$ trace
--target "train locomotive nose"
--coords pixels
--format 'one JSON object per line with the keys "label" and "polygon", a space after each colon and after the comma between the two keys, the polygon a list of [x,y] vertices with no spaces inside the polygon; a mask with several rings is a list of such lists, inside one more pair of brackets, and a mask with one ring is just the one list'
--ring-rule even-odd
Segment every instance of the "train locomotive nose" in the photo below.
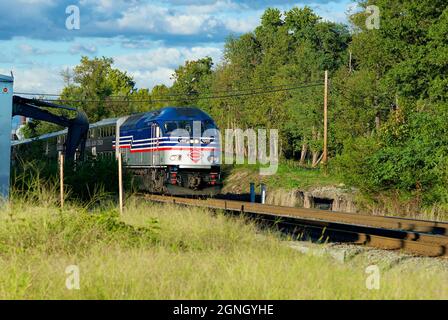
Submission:
{"label": "train locomotive nose", "polygon": [[202,156],[202,154],[200,150],[198,150],[192,149],[189,153],[189,158],[195,163],[199,162],[201,160]]}

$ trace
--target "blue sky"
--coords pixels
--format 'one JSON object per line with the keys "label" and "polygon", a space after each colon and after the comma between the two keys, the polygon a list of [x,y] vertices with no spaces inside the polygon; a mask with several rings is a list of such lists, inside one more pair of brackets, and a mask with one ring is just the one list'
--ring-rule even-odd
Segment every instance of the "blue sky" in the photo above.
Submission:
{"label": "blue sky", "polygon": [[[0,73],[7,74],[12,70],[15,76],[15,92],[34,92],[59,93],[63,85],[60,73],[64,68],[73,68],[84,54],[90,57],[105,56],[114,58],[116,67],[126,71],[133,76],[139,88],[151,88],[156,84],[171,84],[171,76],[175,68],[186,61],[211,56],[217,64],[221,59],[223,45],[226,37],[232,34],[237,35],[253,30],[258,24],[260,16],[267,7],[276,7],[284,11],[296,6],[302,7],[308,5],[324,19],[339,22],[347,22],[346,13],[353,9],[353,1],[345,0],[307,0],[301,1],[279,0],[168,0],[162,1],[136,0],[18,0],[11,4],[11,0],[0,0]],[[80,30],[66,30],[65,23],[68,16],[65,9],[70,5],[77,5],[80,10]]]}

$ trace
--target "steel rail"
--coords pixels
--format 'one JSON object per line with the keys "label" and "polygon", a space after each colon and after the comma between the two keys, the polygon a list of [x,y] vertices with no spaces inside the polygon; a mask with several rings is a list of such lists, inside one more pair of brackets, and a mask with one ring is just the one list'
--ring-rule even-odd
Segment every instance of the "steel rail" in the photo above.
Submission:
{"label": "steel rail", "polygon": [[280,219],[275,223],[292,228],[311,230],[315,233],[334,241],[348,242],[386,249],[400,249],[415,254],[434,257],[439,256],[448,256],[448,236],[447,238],[448,223],[432,221],[380,216],[374,216],[318,210],[268,205],[246,202],[215,199],[196,199],[144,194],[144,198],[151,201],[216,209],[253,215],[257,219],[274,221]]}
{"label": "steel rail", "polygon": [[410,219],[406,218],[383,216],[375,216],[363,214],[338,212],[322,210],[279,206],[229,200],[213,199],[204,199],[206,200],[197,199],[174,197],[169,197],[150,194],[152,195],[144,195],[154,200],[159,200],[164,202],[189,204],[220,209],[241,211],[241,207],[246,212],[273,214],[304,218],[325,220],[335,222],[343,222],[381,228],[402,230],[441,235],[448,235],[448,223],[444,222]]}

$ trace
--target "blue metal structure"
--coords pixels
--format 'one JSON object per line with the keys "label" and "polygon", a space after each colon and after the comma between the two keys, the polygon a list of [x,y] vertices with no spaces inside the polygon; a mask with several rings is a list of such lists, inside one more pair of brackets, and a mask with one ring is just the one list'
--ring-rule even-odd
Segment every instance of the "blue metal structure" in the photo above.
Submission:
{"label": "blue metal structure", "polygon": [[[86,114],[81,110],[76,109],[41,101],[33,99],[29,99],[17,96],[13,96],[13,102],[12,115],[15,116],[19,115],[34,119],[53,123],[68,128],[67,138],[64,150],[66,159],[73,162],[78,146],[81,150],[81,159],[83,156],[87,135],[89,128],[89,122]],[[54,114],[43,108],[61,109],[76,112],[76,118],[68,118],[64,116]]]}
{"label": "blue metal structure", "polygon": [[12,76],[0,75],[0,197],[4,200],[8,199],[9,195],[10,179],[10,155],[11,149],[12,111],[13,89],[13,84],[14,80]]}
{"label": "blue metal structure", "polygon": [[250,185],[250,201],[251,203],[255,203],[256,201],[255,184],[256,183],[251,182]]}

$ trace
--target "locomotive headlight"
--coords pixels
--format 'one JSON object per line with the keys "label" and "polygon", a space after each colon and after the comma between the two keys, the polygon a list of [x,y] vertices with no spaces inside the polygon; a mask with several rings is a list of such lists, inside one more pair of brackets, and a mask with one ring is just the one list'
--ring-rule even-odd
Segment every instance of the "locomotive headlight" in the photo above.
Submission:
{"label": "locomotive headlight", "polygon": [[210,156],[207,158],[210,163],[217,163],[219,162],[219,158],[216,156]]}
{"label": "locomotive headlight", "polygon": [[182,159],[182,155],[178,154],[180,155],[171,155],[170,158],[171,161],[180,161]]}
{"label": "locomotive headlight", "polygon": [[214,138],[212,137],[210,138],[203,138],[202,137],[201,142],[205,144],[209,144],[214,141]]}
{"label": "locomotive headlight", "polygon": [[198,139],[192,139],[191,138],[190,143],[195,144],[199,144],[200,142],[200,140]]}

